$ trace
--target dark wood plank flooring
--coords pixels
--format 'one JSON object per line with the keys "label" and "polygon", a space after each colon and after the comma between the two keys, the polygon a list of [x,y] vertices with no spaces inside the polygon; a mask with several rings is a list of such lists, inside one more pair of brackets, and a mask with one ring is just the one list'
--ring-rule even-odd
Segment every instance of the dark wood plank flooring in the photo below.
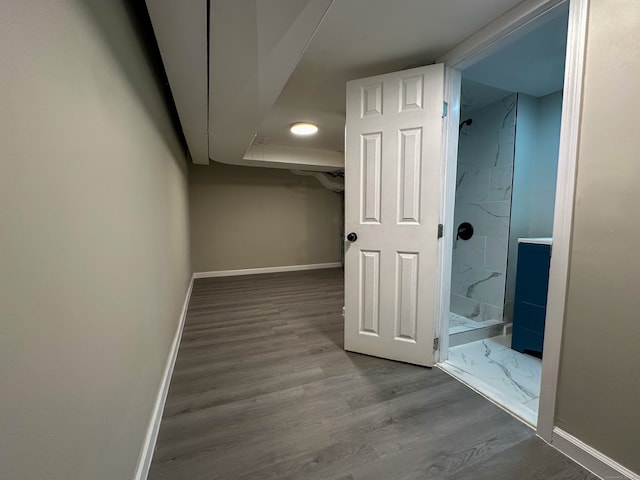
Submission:
{"label": "dark wood plank flooring", "polygon": [[438,369],[428,369],[343,351],[343,282],[341,269],[303,272],[196,280],[149,478],[190,480],[203,479],[425,479],[520,480],[597,479],[537,438],[531,430]]}

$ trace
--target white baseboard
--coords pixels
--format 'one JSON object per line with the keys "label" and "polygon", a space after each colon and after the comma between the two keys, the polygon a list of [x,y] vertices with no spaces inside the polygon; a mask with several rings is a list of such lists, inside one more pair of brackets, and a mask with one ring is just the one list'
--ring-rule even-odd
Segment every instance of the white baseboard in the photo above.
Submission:
{"label": "white baseboard", "polygon": [[613,460],[597,450],[568,433],[558,427],[553,428],[552,446],[554,447],[582,466],[596,475],[606,480],[618,480],[622,479],[635,480],[640,480],[640,475],[636,474]]}
{"label": "white baseboard", "polygon": [[136,470],[133,480],[146,480],[151,465],[166,400],[182,334],[183,330],[190,298],[194,281],[194,277],[192,275],[186,294],[178,324],[165,366],[164,372],[152,414],[141,451]]}
{"label": "white baseboard", "polygon": [[339,262],[332,262],[330,263],[299,265],[272,267],[252,268],[248,269],[226,270],[203,272],[198,272],[194,273],[194,279],[233,276],[248,275],[287,272],[333,268],[337,268],[343,265]]}

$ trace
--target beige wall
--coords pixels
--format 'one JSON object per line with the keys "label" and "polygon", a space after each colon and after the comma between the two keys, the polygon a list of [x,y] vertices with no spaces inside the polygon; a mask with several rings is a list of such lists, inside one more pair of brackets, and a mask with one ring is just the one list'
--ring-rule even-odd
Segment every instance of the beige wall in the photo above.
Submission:
{"label": "beige wall", "polygon": [[188,207],[185,161],[143,50],[121,0],[8,0],[2,2],[0,62],[0,479],[64,479],[121,480],[132,479],[189,280]]}
{"label": "beige wall", "polygon": [[633,471],[640,473],[640,295],[640,254],[638,245],[640,236],[640,141],[637,116],[640,111],[640,94],[638,88],[640,73],[640,3],[636,0],[610,0],[605,2],[592,0],[589,19],[582,123],[581,127],[571,266],[557,405],[557,425]]}
{"label": "beige wall", "polygon": [[192,166],[190,170],[190,197],[192,268],[196,272],[334,262],[340,261],[340,230],[341,218],[340,195],[325,189],[314,178],[297,176],[286,170],[262,168],[238,167],[213,162],[208,166]]}

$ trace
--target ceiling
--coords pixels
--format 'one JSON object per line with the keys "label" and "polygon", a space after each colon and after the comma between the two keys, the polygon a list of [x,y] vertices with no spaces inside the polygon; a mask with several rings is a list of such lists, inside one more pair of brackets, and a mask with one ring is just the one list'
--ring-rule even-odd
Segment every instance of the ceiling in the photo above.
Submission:
{"label": "ceiling", "polygon": [[[336,0],[329,9],[317,32],[273,107],[260,127],[257,140],[271,143],[303,146],[340,151],[344,148],[345,99],[347,81],[432,63],[440,56],[516,4],[519,0],[494,0],[481,2],[465,0],[428,1],[422,0]],[[312,138],[294,138],[287,129],[296,120],[306,120],[319,124],[321,131]]]}
{"label": "ceiling", "polygon": [[501,99],[514,92],[510,90],[505,90],[469,80],[463,77],[461,86],[460,116],[463,121],[468,115],[474,111]]}
{"label": "ceiling", "polygon": [[[517,5],[517,0],[335,0],[210,0],[209,33],[200,15],[207,0],[194,0],[188,3],[165,0],[146,0],[192,158],[195,163],[208,163],[210,159],[227,163],[273,166],[289,169],[290,158],[308,153],[311,159],[319,152],[324,153],[318,169],[334,169],[342,159],[345,114],[345,83],[350,80],[431,63],[488,24]],[[292,136],[288,129],[291,123],[303,120],[318,123],[320,130],[316,136],[301,138]],[[203,149],[203,134],[206,130],[207,148]],[[200,19],[189,25],[185,18]],[[287,152],[285,161],[278,152]],[[187,129],[197,131],[191,136]],[[314,160],[301,163],[313,164]]]}
{"label": "ceiling", "polygon": [[563,88],[568,19],[568,4],[559,7],[533,30],[463,71],[463,106],[478,108],[502,97],[510,92],[518,92],[537,97],[541,97],[555,92]]}

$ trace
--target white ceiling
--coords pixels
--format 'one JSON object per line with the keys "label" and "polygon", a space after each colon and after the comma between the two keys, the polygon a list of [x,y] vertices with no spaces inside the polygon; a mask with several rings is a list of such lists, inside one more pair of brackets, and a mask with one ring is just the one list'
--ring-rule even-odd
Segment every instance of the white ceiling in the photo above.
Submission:
{"label": "white ceiling", "polygon": [[260,125],[278,97],[331,4],[331,0],[210,0],[209,66],[209,155],[212,159],[228,163],[241,163]]}
{"label": "white ceiling", "polygon": [[209,154],[208,150],[207,73],[207,0],[195,0],[190,2],[187,9],[181,2],[173,0],[147,0],[146,4],[153,26],[154,31],[181,124],[192,160],[196,163],[208,163]]}
{"label": "white ceiling", "polygon": [[[469,81],[466,96],[474,98],[476,109],[482,101],[482,94],[492,95],[488,89],[484,92],[472,90],[477,88],[473,82],[505,91],[523,93],[536,97],[541,97],[557,91],[563,88],[565,59],[567,39],[568,4],[564,4],[542,19],[545,23],[538,23],[537,27],[515,41],[463,71],[463,79]],[[465,90],[463,85],[463,95],[465,95]]]}
{"label": "white ceiling", "polygon": [[460,109],[460,118],[462,122],[469,114],[478,109],[497,101],[514,92],[510,90],[505,90],[469,80],[463,77],[462,79]]}
{"label": "white ceiling", "polygon": [[[201,40],[207,37],[205,22],[171,24],[176,2],[165,0],[146,0],[188,144],[195,163],[208,163],[209,158],[227,163],[258,165],[263,157],[270,166],[278,166],[278,149],[269,150],[269,146],[282,145],[305,149],[312,158],[320,149],[335,154],[326,164],[335,165],[344,142],[345,84],[349,80],[431,63],[486,25],[519,4],[518,0],[210,0],[209,44]],[[315,121],[321,130],[315,137],[293,137],[288,130],[289,124],[300,120]],[[208,157],[192,145],[190,138],[201,138],[205,128],[208,133]],[[207,0],[193,0],[179,3],[183,9],[201,12]],[[202,119],[202,103],[207,103],[208,113],[206,121]],[[198,118],[187,118],[193,110],[199,112]],[[188,85],[189,74],[199,81]],[[203,86],[208,72],[208,92]],[[256,147],[248,148],[256,135]],[[196,130],[196,136],[186,130]],[[289,168],[285,161],[281,168]],[[172,4],[172,12],[166,10]]]}
{"label": "white ceiling", "polygon": [[[268,113],[258,132],[257,142],[301,146],[338,151],[342,151],[344,147],[345,99],[346,81],[432,63],[440,56],[460,43],[472,34],[520,2],[520,0],[431,0],[335,0],[275,104]],[[320,131],[313,137],[294,137],[288,130],[291,123],[299,120],[311,121],[319,125]]]}

